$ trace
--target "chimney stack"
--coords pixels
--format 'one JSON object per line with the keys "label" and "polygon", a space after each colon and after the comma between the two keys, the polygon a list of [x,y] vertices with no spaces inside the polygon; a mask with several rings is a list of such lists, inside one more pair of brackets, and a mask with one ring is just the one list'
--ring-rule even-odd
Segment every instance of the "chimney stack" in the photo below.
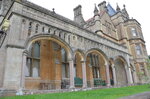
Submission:
{"label": "chimney stack", "polygon": [[78,23],[80,25],[84,25],[85,23],[84,19],[83,18],[81,9],[82,7],[83,6],[79,5],[75,8],[74,9],[74,21]]}

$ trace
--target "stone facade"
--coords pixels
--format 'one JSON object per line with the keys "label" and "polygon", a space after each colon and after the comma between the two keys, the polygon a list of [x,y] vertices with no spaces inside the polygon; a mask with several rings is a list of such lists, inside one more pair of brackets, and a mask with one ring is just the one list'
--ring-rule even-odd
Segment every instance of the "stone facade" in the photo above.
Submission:
{"label": "stone facade", "polygon": [[[1,28],[5,18],[10,21],[10,26],[7,32],[7,35],[3,45],[0,50],[0,88],[17,90],[20,89],[40,89],[44,88],[48,89],[75,88],[81,87],[83,88],[100,86],[102,85],[97,84],[96,80],[105,82],[105,85],[109,86],[114,85],[125,85],[137,83],[144,82],[138,74],[138,72],[142,72],[145,76],[149,76],[148,75],[147,67],[145,59],[147,59],[147,54],[146,50],[145,43],[140,25],[138,21],[134,19],[130,19],[125,7],[121,11],[118,5],[116,10],[113,9],[109,3],[107,6],[105,1],[98,5],[99,10],[95,6],[93,17],[86,22],[82,16],[81,5],[77,6],[74,10],[74,21],[71,20],[59,15],[53,11],[50,11],[32,3],[26,0],[0,0],[1,14],[0,18],[1,24]],[[38,41],[40,44],[39,52],[40,57],[34,57],[34,51],[36,54],[37,47],[34,48],[34,44],[37,44]],[[83,82],[80,84],[76,84],[76,80],[75,78]],[[29,76],[26,76],[26,67],[29,71]],[[65,54],[66,59],[62,58]],[[28,62],[31,58],[32,62]],[[65,52],[62,52],[64,48]]]}

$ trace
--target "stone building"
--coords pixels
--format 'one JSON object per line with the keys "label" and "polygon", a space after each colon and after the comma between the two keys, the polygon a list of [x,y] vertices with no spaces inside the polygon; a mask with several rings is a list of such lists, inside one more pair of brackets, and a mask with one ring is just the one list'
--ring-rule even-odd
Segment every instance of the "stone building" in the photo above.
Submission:
{"label": "stone building", "polygon": [[11,90],[16,90],[20,89],[29,90],[47,90],[54,89],[77,88],[82,88],[104,86],[119,86],[128,85],[141,82],[146,82],[141,79],[139,72],[146,76],[149,76],[147,69],[145,60],[148,56],[146,50],[145,43],[142,32],[140,23],[135,19],[130,19],[127,11],[125,5],[123,9],[120,9],[118,4],[116,10],[108,3],[108,4],[104,1],[99,4],[97,9],[95,5],[94,13],[89,20],[85,21],[82,15],[81,5],[77,6],[74,10],[74,19],[73,21],[62,16],[53,11],[48,10],[30,2],[26,0],[0,0],[0,28],[3,29],[3,24],[5,19],[9,20],[10,26],[7,31],[7,35],[2,47],[0,49],[0,88]]}

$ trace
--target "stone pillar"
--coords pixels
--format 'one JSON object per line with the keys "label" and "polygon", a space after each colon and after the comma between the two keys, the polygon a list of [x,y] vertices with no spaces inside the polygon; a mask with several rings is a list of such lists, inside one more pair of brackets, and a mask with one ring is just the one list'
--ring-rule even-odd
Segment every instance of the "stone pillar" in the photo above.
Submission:
{"label": "stone pillar", "polygon": [[133,83],[131,71],[130,66],[129,68],[126,64],[125,68],[127,76],[128,83],[129,85]]}
{"label": "stone pillar", "polygon": [[145,62],[144,64],[144,68],[146,76],[149,77],[149,73],[147,68],[147,64]]}
{"label": "stone pillar", "polygon": [[117,85],[116,72],[116,70],[114,64],[112,64],[113,77],[115,87]]}
{"label": "stone pillar", "polygon": [[[7,56],[6,60],[5,69],[4,77],[3,86],[4,89],[9,89],[16,90],[20,89],[21,80],[22,76],[22,71],[21,73],[22,67],[21,68],[22,64],[22,60],[23,56],[22,58],[23,49],[21,49],[13,47],[12,48],[10,47],[7,48],[7,53],[6,58]],[[13,55],[13,59],[12,57]]]}
{"label": "stone pillar", "polygon": [[75,78],[74,71],[74,64],[73,59],[70,59],[69,62],[70,75],[70,88],[75,88],[74,83],[74,76]]}
{"label": "stone pillar", "polygon": [[133,78],[134,82],[132,83],[138,83],[136,72],[137,71],[133,70]]}
{"label": "stone pillar", "polygon": [[127,55],[127,63],[125,67],[126,72],[127,74],[128,84],[133,84],[133,81],[131,71],[130,63],[129,59],[129,55]]}
{"label": "stone pillar", "polygon": [[107,86],[110,86],[110,74],[109,67],[108,63],[105,64],[106,70],[106,74],[107,82]]}
{"label": "stone pillar", "polygon": [[22,60],[22,67],[21,71],[22,73],[20,85],[20,88],[23,89],[25,88],[25,69],[26,65],[27,53],[28,52],[24,51],[22,57],[23,57]]}
{"label": "stone pillar", "polygon": [[82,70],[83,82],[83,88],[86,88],[87,87],[87,83],[86,72],[86,65],[85,61],[82,61]]}
{"label": "stone pillar", "polygon": [[131,72],[131,67],[127,68],[129,69],[129,71],[130,83],[133,84],[133,80]]}

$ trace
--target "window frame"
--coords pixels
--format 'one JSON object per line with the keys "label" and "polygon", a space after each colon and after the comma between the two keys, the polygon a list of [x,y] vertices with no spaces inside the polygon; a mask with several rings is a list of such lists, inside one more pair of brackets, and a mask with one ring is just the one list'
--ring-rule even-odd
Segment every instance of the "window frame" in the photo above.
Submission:
{"label": "window frame", "polygon": [[[27,76],[25,73],[25,77],[30,77],[36,78],[40,77],[40,54],[41,46],[39,41],[37,41],[33,43],[30,50],[31,51],[29,56],[29,53],[26,59],[27,61],[26,62],[26,66],[30,68],[28,69],[29,71],[29,75]],[[38,76],[36,77],[33,76],[33,68],[36,66],[34,65],[36,60],[37,61],[39,62],[38,65]],[[38,44],[39,46],[39,57],[34,56],[34,50],[35,46],[33,45]],[[28,60],[29,58],[31,62],[29,63],[31,64],[28,64]]]}

